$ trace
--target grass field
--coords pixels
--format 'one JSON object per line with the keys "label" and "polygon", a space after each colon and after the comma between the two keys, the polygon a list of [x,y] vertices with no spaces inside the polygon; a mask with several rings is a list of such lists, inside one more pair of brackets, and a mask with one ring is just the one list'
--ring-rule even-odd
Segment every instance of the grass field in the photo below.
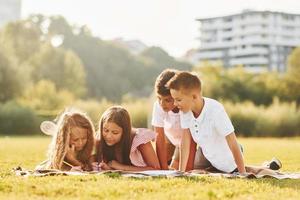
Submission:
{"label": "grass field", "polygon": [[[120,177],[110,177],[106,175],[97,176],[61,177],[31,177],[27,178],[15,176],[11,169],[19,165],[27,169],[32,169],[36,164],[45,159],[46,151],[50,138],[44,138],[30,137],[26,138],[18,137],[0,137],[0,199],[216,199],[244,199],[248,200],[261,199],[300,199],[300,180],[282,180],[268,179],[250,180],[215,178],[210,177],[192,178],[176,178],[172,179],[160,178],[147,179],[147,180]],[[270,138],[242,138],[238,140],[244,147],[244,151],[245,159],[247,164],[260,164],[265,160],[271,159],[274,156],[278,157],[283,163],[283,171],[289,171],[300,172],[300,138],[280,138],[276,139]]]}

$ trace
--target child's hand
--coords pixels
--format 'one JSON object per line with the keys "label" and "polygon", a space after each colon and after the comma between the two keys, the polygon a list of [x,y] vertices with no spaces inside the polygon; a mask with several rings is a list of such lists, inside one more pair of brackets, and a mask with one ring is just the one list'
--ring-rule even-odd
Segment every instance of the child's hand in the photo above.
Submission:
{"label": "child's hand", "polygon": [[94,162],[93,161],[92,166],[93,171],[100,171],[101,167],[100,166],[101,162],[99,165],[98,162]]}
{"label": "child's hand", "polygon": [[112,170],[112,169],[107,163],[101,162],[99,165],[99,167],[103,170]]}
{"label": "child's hand", "polygon": [[76,152],[74,144],[73,146],[72,144],[70,148],[69,146],[67,153],[66,152],[66,157],[67,159],[73,161],[71,160],[76,160]]}
{"label": "child's hand", "polygon": [[72,171],[83,171],[81,166],[74,166],[69,170]]}
{"label": "child's hand", "polygon": [[110,167],[113,169],[120,170],[122,169],[122,164],[115,160],[113,160],[109,162],[108,165]]}

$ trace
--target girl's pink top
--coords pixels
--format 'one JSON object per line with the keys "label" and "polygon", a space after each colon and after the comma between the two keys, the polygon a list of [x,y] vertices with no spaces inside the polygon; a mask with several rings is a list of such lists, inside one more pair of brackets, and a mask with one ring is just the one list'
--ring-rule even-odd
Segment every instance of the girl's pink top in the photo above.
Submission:
{"label": "girl's pink top", "polygon": [[143,158],[141,153],[138,149],[138,146],[142,145],[140,144],[145,144],[151,141],[154,141],[156,137],[156,133],[148,129],[142,128],[137,128],[135,137],[133,139],[130,154],[130,158],[131,162],[134,166],[141,167],[146,167],[147,165]]}

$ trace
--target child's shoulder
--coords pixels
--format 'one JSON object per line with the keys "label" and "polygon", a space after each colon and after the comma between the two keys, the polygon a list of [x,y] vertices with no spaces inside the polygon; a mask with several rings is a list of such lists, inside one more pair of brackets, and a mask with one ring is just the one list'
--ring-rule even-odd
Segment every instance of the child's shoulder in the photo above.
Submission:
{"label": "child's shoulder", "polygon": [[153,131],[149,129],[145,128],[136,128],[135,133],[134,139],[141,139],[148,138],[152,138],[156,136],[156,133]]}
{"label": "child's shoulder", "polygon": [[159,115],[164,114],[165,114],[165,113],[162,108],[158,101],[159,100],[156,100],[153,105],[153,109],[154,109],[156,114],[161,114]]}
{"label": "child's shoulder", "polygon": [[205,106],[211,111],[216,111],[223,110],[224,108],[224,106],[218,101],[214,99],[210,98],[204,97],[205,104],[206,104]]}
{"label": "child's shoulder", "polygon": [[156,137],[156,133],[153,131],[149,129],[143,128],[136,128],[134,136],[132,143],[131,151],[134,151],[139,145],[147,143],[154,140]]}

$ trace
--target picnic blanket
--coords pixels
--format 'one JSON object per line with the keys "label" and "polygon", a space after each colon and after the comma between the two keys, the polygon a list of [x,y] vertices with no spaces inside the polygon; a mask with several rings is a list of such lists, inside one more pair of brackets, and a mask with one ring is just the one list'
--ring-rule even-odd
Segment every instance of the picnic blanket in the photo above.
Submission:
{"label": "picnic blanket", "polygon": [[27,177],[32,176],[40,177],[49,176],[59,176],[82,175],[88,175],[117,174],[121,176],[127,177],[140,178],[163,177],[169,178],[180,177],[203,177],[207,176],[209,177],[232,178],[242,178],[251,179],[270,178],[274,178],[279,180],[286,179],[300,179],[300,172],[295,173],[291,173],[285,172],[287,173],[278,172],[274,175],[264,174],[257,174],[257,175],[250,173],[243,175],[236,173],[231,174],[225,173],[214,173],[203,170],[194,170],[187,172],[183,172],[175,170],[151,170],[134,172],[132,171],[110,170],[102,171],[94,171],[90,172],[80,171],[71,171],[49,170],[27,170],[20,168],[22,167],[18,167],[13,169],[13,170],[17,176]]}

